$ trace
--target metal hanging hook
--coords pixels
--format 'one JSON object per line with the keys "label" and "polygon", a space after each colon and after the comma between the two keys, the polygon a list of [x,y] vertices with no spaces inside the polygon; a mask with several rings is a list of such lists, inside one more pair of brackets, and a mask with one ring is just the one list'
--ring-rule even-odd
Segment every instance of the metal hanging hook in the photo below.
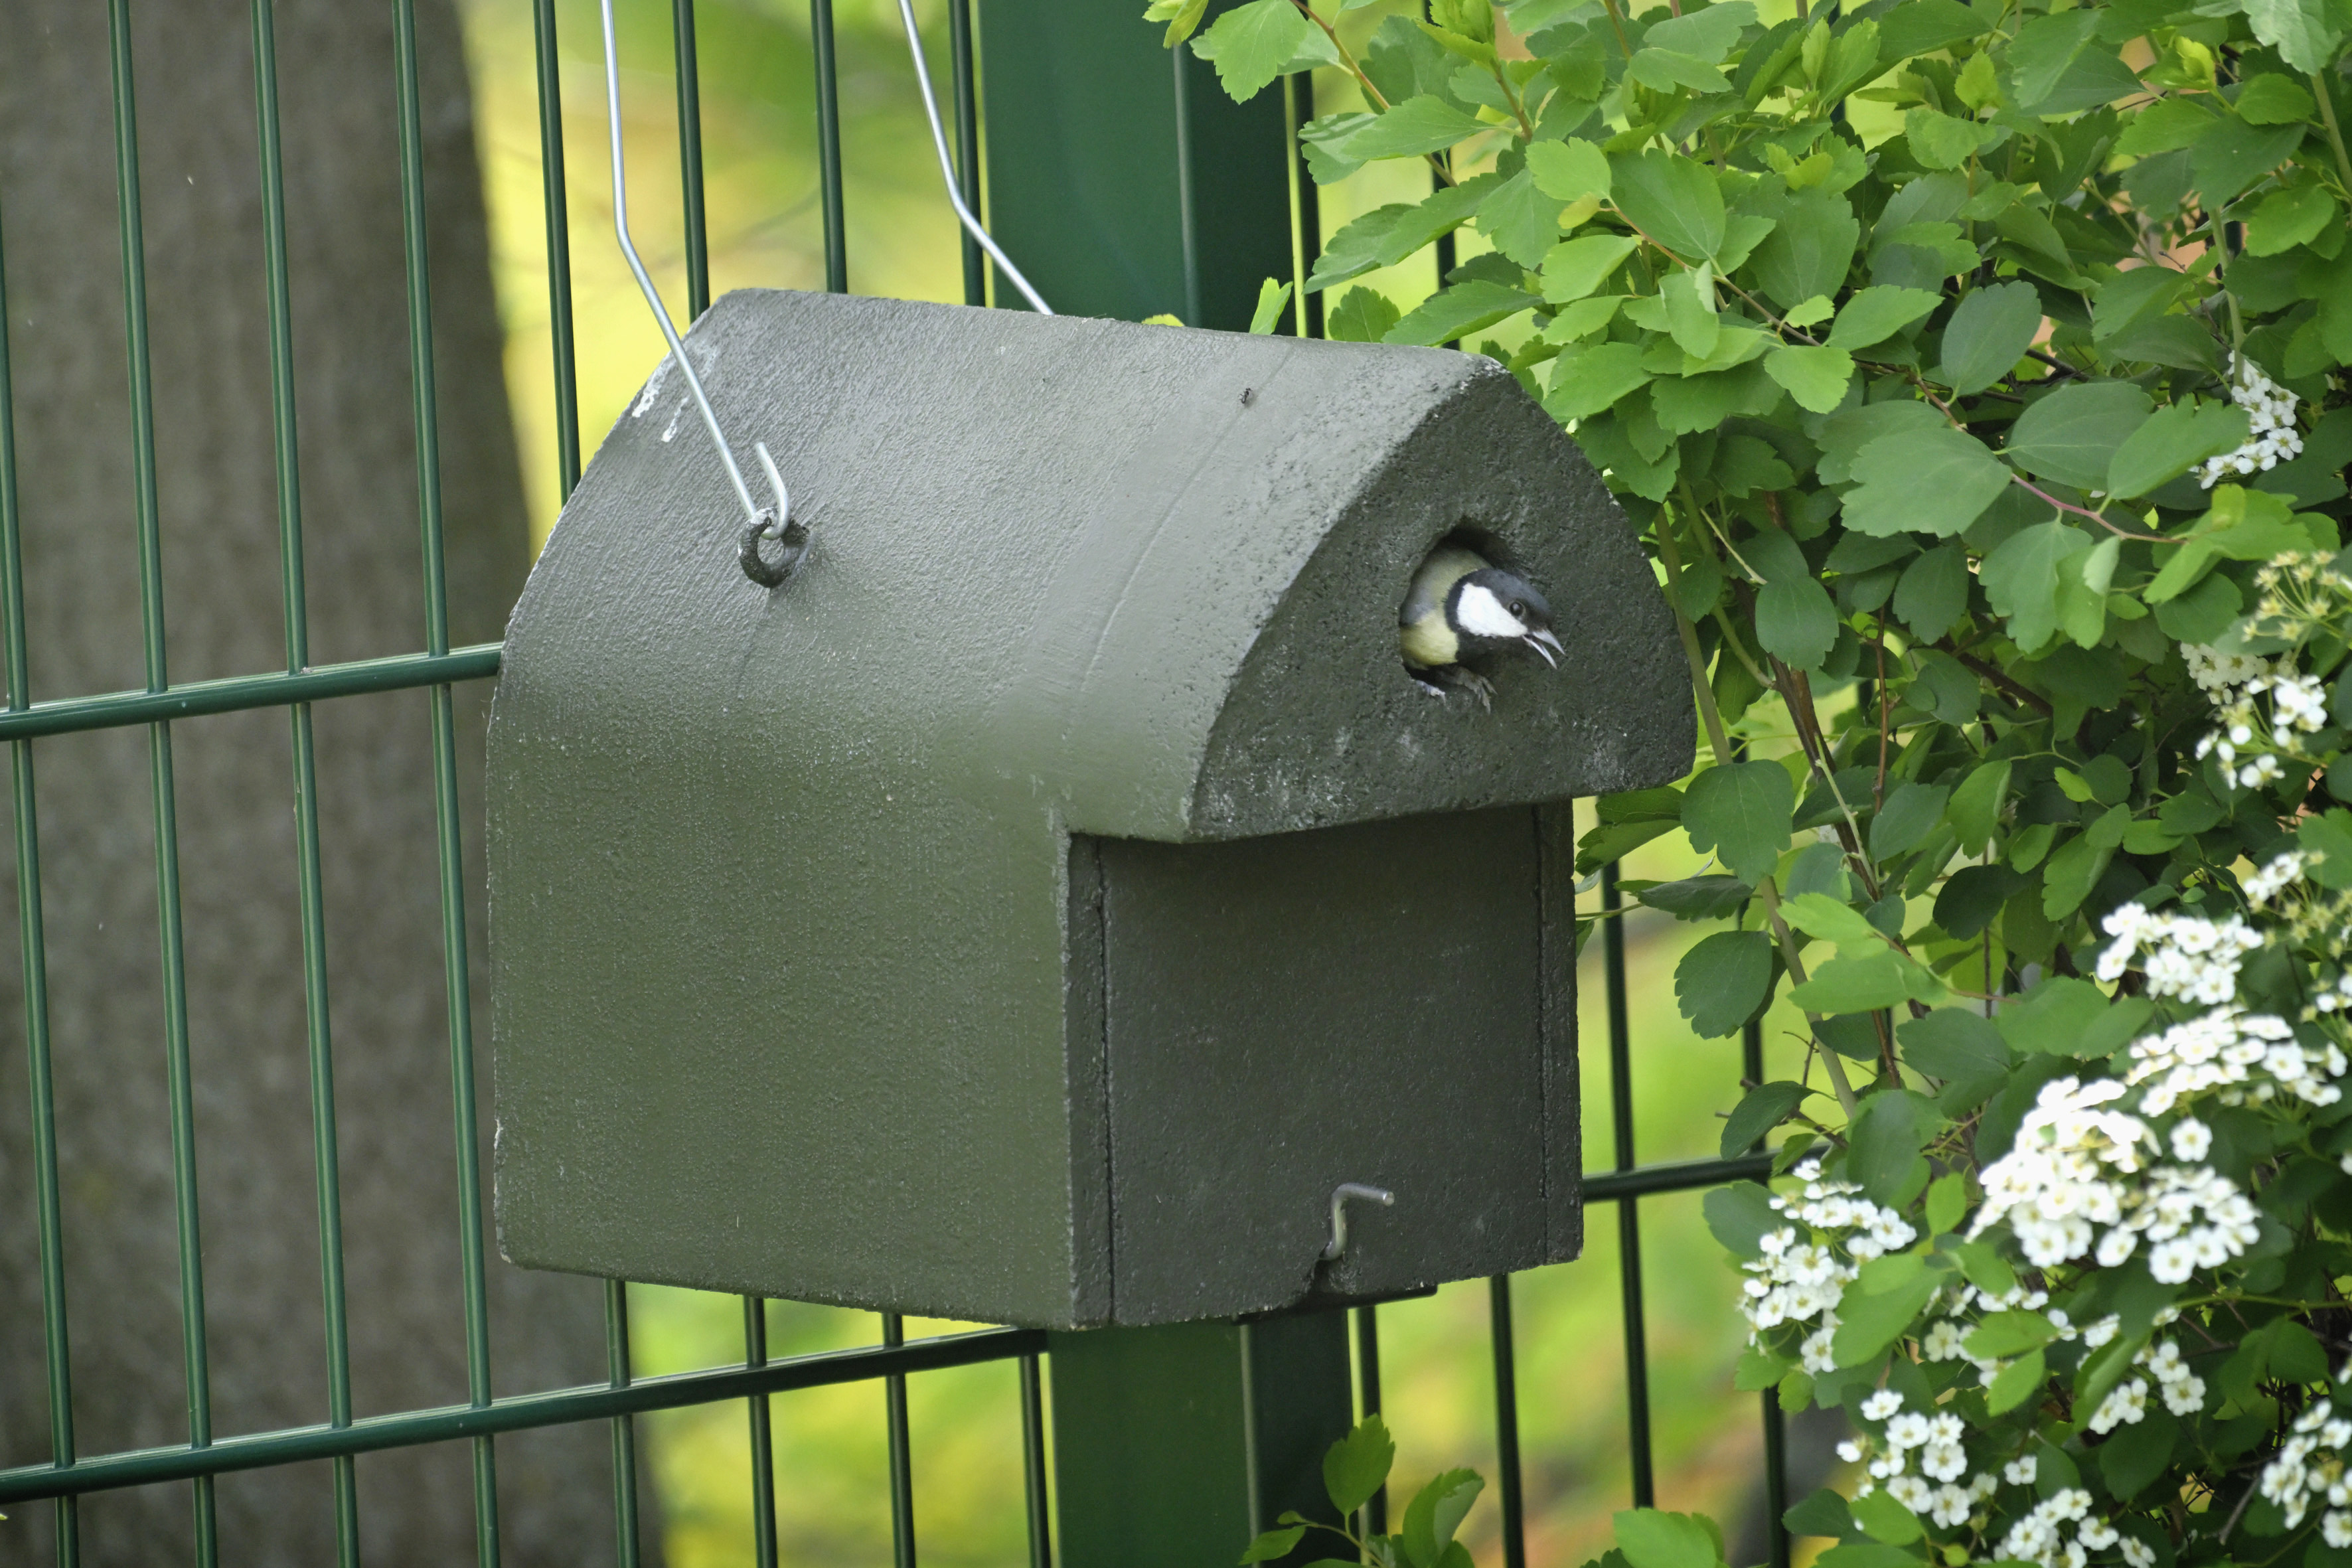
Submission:
{"label": "metal hanging hook", "polygon": [[1376,1203],[1383,1206],[1392,1206],[1395,1201],[1393,1194],[1388,1190],[1356,1183],[1341,1183],[1333,1190],[1329,1202],[1329,1237],[1320,1257],[1327,1262],[1337,1260],[1345,1251],[1349,1242],[1346,1204],[1349,1198]]}
{"label": "metal hanging hook", "polygon": [[992,258],[1002,271],[1016,287],[1036,312],[1048,316],[1055,314],[990,235],[959,193],[953,165],[917,26],[911,0],[898,0],[899,8],[949,201],[963,227]]}
{"label": "metal hanging hook", "polygon": [[[628,221],[618,74],[612,0],[600,0],[609,130],[615,235],[621,250],[688,385],[749,522],[739,542],[739,558],[745,574],[761,586],[773,588],[786,580],[805,558],[811,538],[806,526],[791,519],[789,492],[763,441],[753,447],[773,492],[774,505],[763,509],[755,503],[696,371],[633,242]],[[781,561],[770,562],[761,552],[764,540],[780,540],[784,548]]]}

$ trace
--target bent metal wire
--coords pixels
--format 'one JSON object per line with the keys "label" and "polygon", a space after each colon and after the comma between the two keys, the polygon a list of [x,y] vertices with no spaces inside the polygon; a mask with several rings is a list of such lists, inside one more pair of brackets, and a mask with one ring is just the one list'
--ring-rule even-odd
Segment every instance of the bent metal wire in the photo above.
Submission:
{"label": "bent metal wire", "polygon": [[[748,1500],[761,1568],[777,1562],[769,1400],[792,1391],[878,1379],[884,1384],[895,1563],[916,1563],[906,1378],[932,1370],[998,1361],[1015,1363],[1020,1394],[1030,1562],[1050,1565],[1041,1331],[1003,1328],[908,1342],[896,1314],[883,1314],[876,1346],[777,1359],[768,1355],[762,1301],[745,1297],[742,1363],[646,1380],[631,1375],[625,1285],[606,1283],[607,1383],[497,1398],[490,1395],[482,1177],[478,1164],[452,683],[495,677],[499,646],[449,647],[442,543],[414,0],[394,0],[400,168],[424,546],[425,647],[406,655],[320,667],[309,664],[273,0],[251,0],[287,668],[192,684],[169,681],[149,380],[130,0],[108,0],[146,682],[139,690],[31,702],[3,267],[0,270],[0,645],[5,645],[6,700],[0,733],[9,751],[26,1037],[35,1208],[52,1458],[0,1473],[0,1507],[49,1500],[61,1564],[79,1562],[77,1499],[110,1489],[185,1480],[191,1488],[194,1560],[216,1562],[211,1483],[221,1473],[330,1460],[341,1563],[359,1561],[355,1456],[399,1447],[463,1441],[473,1453],[478,1563],[499,1562],[496,1436],[599,1419],[611,1423],[616,1557],[627,1568],[638,1562],[634,1416],[646,1412],[743,1399],[755,1458]],[[179,931],[172,722],[267,707],[288,710],[295,741],[298,868],[330,1366],[324,1421],[296,1428],[219,1437],[213,1432]],[[352,1415],[343,1306],[333,1077],[327,1024],[320,841],[312,784],[311,704],[349,696],[422,689],[430,699],[456,1158],[467,1403],[357,1419]],[[177,1446],[85,1457],[76,1447],[50,1051],[34,752],[47,737],[147,725],[167,995],[166,1049],[189,1440]],[[1765,1155],[1638,1167],[1633,1150],[1623,934],[1612,918],[1601,921],[1614,1163],[1583,1180],[1587,1204],[1618,1205],[1633,1503],[1654,1500],[1636,1199],[1765,1175]],[[582,467],[554,0],[530,0],[535,25],[559,477],[567,497]],[[986,303],[985,252],[1039,310],[1045,308],[980,226],[979,110],[969,0],[948,0],[958,155],[952,161],[922,72],[933,133],[961,221],[966,303]],[[692,0],[672,0],[690,317],[709,305],[709,281]],[[1489,1281],[1505,1562],[1527,1563],[1510,1279]],[[827,289],[847,291],[832,1],[811,0]],[[1780,1415],[1769,1392],[1763,1396],[1770,1563],[1788,1566]],[[1356,1312],[1360,1408],[1381,1405],[1377,1309]],[[1301,269],[1316,258],[1315,191],[1294,157],[1297,208],[1307,216]],[[1743,1075],[1762,1079],[1761,1033],[1748,1026]],[[1602,879],[1602,908],[1622,908],[1613,869]]]}

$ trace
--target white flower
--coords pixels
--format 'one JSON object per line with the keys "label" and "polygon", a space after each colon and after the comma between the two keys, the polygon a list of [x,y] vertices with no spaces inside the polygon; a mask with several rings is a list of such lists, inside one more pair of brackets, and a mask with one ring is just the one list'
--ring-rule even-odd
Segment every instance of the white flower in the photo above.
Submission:
{"label": "white flower", "polygon": [[2352,1547],[2352,1516],[2341,1510],[2330,1509],[2322,1518],[2321,1533],[2327,1546],[2338,1549]]}
{"label": "white flower", "polygon": [[1958,1480],[1967,1472],[1966,1454],[1957,1443],[1930,1443],[1921,1455],[1921,1468],[1925,1475],[1938,1481],[1950,1482]]}
{"label": "white flower", "polygon": [[[2283,889],[2299,878],[2308,857],[2299,851],[2291,851],[2274,858],[2257,872],[2244,879],[2242,886],[2251,905],[2262,908]],[[2324,715],[2323,702],[2318,711]]]}
{"label": "white flower", "polygon": [[1925,1511],[1929,1508],[1934,1493],[1927,1482],[1916,1476],[1900,1476],[1887,1481],[1886,1489],[1891,1496],[1916,1513]]}
{"label": "white flower", "polygon": [[2077,1488],[2062,1489],[2046,1502],[2053,1518],[2068,1522],[2079,1521],[2085,1517],[2093,1500],[2088,1491]]}
{"label": "white flower", "polygon": [[2095,1350],[2111,1342],[2119,1331],[2120,1315],[2110,1313],[2084,1329],[2081,1337],[2086,1349]]}
{"label": "white flower", "polygon": [[1890,1389],[1879,1389],[1865,1398],[1861,1406],[1861,1413],[1866,1420],[1883,1421],[1902,1411],[1904,1403],[1900,1394]]}
{"label": "white flower", "polygon": [[1918,1412],[1904,1411],[1888,1422],[1885,1434],[1887,1441],[1899,1450],[1906,1450],[1922,1446],[1928,1441],[1930,1434],[1929,1420]]}
{"label": "white flower", "polygon": [[2120,1533],[2106,1520],[2094,1519],[2085,1521],[2077,1532],[2077,1541],[2084,1546],[2093,1551],[2103,1550],[2116,1543]]}
{"label": "white flower", "polygon": [[2276,385],[2257,365],[2242,358],[2238,362],[2230,392],[2231,401],[2249,414],[2249,440],[2233,450],[2206,460],[2197,469],[2201,487],[2209,489],[2224,478],[2266,471],[2302,454],[2303,441],[2294,421],[2299,399],[2296,394]]}
{"label": "white flower", "polygon": [[1863,1457],[1863,1449],[1859,1442],[1850,1438],[1841,1441],[1836,1447],[1836,1453],[1841,1460],[1849,1464],[1860,1462]]}
{"label": "white flower", "polygon": [[2157,1559],[2153,1550],[2136,1538],[2126,1535],[2120,1542],[2120,1549],[2128,1568],[2153,1568]]}
{"label": "white flower", "polygon": [[2110,1392],[2088,1424],[2092,1431],[2103,1434],[2110,1432],[2118,1425],[2137,1424],[2146,1415],[2148,1389],[2145,1380],[2135,1377]]}
{"label": "white flower", "polygon": [[1931,1325],[1923,1342],[1922,1352],[1927,1360],[1939,1362],[1958,1359],[1963,1355],[1961,1326],[1950,1319],[1940,1319]]}
{"label": "white flower", "polygon": [[2202,1161],[2210,1149],[2211,1141],[2211,1130],[2202,1121],[2191,1117],[2184,1120],[2172,1128],[2168,1140],[2175,1157],[2186,1163],[2195,1163]]}
{"label": "white flower", "polygon": [[1944,1485],[1936,1489],[1930,1503],[1930,1516],[1934,1523],[1941,1527],[1951,1528],[1966,1523],[1974,1500],[1969,1492],[1953,1485]]}
{"label": "white flower", "polygon": [[2035,1481],[2039,1461],[2035,1455],[2028,1454],[2009,1462],[2003,1468],[2003,1478],[2011,1485],[2031,1485]]}

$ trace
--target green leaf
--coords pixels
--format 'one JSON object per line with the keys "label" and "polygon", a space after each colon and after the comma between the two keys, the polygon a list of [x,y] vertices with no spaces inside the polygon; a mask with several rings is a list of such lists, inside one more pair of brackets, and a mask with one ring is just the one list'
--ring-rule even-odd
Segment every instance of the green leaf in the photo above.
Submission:
{"label": "green leaf", "polygon": [[1500,180],[1489,173],[1436,191],[1398,218],[1381,241],[1375,258],[1379,265],[1396,265],[1473,216],[1481,202]]}
{"label": "green leaf", "polygon": [[1520,170],[1489,192],[1479,206],[1475,226],[1493,241],[1496,249],[1519,266],[1532,269],[1540,264],[1548,248],[1559,238],[1561,203],[1538,189],[1528,170]]}
{"label": "green leaf", "polygon": [[2337,205],[2326,187],[2314,184],[2270,192],[2245,220],[2245,252],[2255,257],[2280,254],[2314,238],[2337,219]]}
{"label": "green leaf", "polygon": [[[1939,640],[1967,609],[1969,585],[1971,580],[1965,548],[1956,540],[1922,553],[1906,567],[1893,595],[1892,608],[1921,642]],[[1975,699],[1972,679],[1969,700]]]}
{"label": "green leaf", "polygon": [[1418,1568],[1438,1568],[1461,1522],[1481,1489],[1485,1482],[1474,1470],[1455,1469],[1440,1473],[1418,1492],[1405,1510],[1402,1535],[1406,1556]]}
{"label": "green leaf", "polygon": [[1684,954],[1675,970],[1675,985],[1678,1008],[1700,1038],[1721,1037],[1734,1034],[1764,1003],[1771,984],[1773,957],[1771,939],[1761,931],[1717,931],[1696,943]]}
{"label": "green leaf", "polygon": [[1649,27],[1643,37],[1643,44],[1690,55],[1711,65],[1722,63],[1747,26],[1755,25],[1758,18],[1754,0],[1723,0],[1704,9],[1660,19]]}
{"label": "green leaf", "polygon": [[2039,297],[2032,284],[2016,281],[1977,289],[1966,296],[1956,308],[1943,336],[1940,378],[1958,394],[1965,396],[1985,389],[2010,373],[2038,332],[2042,315]]}
{"label": "green leaf", "polygon": [[1658,290],[1673,341],[1690,360],[1704,362],[1715,353],[1721,330],[1712,283],[1705,266],[1698,268],[1675,271],[1664,279]]}
{"label": "green leaf", "polygon": [[1950,1172],[1936,1179],[1928,1187],[1925,1209],[1928,1235],[1932,1237],[1946,1235],[1953,1231],[1966,1213],[1968,1205],[1968,1177],[1960,1172]]}
{"label": "green leaf", "polygon": [[1661,93],[1671,93],[1684,88],[1701,97],[1730,91],[1731,83],[1719,69],[1698,58],[1675,51],[1645,47],[1638,50],[1626,66],[1627,74],[1643,85]]}
{"label": "green leaf", "polygon": [[1636,227],[1687,262],[1712,258],[1726,237],[1726,212],[1716,177],[1706,166],[1683,155],[1652,148],[1636,154],[1620,155],[1611,160],[1614,204]]}
{"label": "green leaf", "polygon": [[2224,119],[2200,138],[2191,150],[2192,172],[2199,191],[2208,207],[2219,207],[2293,155],[2302,142],[2305,128],[2299,124],[2273,127],[2254,126],[2234,119]]}
{"label": "green leaf", "polygon": [[2129,117],[2116,142],[2114,152],[2138,158],[2188,148],[2218,123],[2214,113],[2197,99],[2167,97],[2157,100]]}
{"label": "green leaf", "polygon": [[2117,499],[2130,499],[2159,488],[2210,457],[2233,449],[2246,441],[2250,427],[2245,412],[2226,404],[2205,402],[2177,402],[2161,408],[2120,446],[2111,461],[2105,489]]}
{"label": "green leaf", "polygon": [[[1924,1270],[1906,1286],[1879,1295],[1848,1295],[1839,1307],[1841,1321],[1832,1342],[1832,1357],[1839,1366],[1853,1366],[1870,1362],[1906,1333],[1921,1311],[1937,1294],[1942,1275]],[[1841,1548],[1825,1553],[1816,1562],[1825,1564]]]}
{"label": "green leaf", "polygon": [[2107,998],[2091,983],[2069,976],[2049,976],[2020,996],[2008,1000],[1998,1011],[1994,1025],[2010,1047],[2022,1054],[2072,1055],[2076,1038],[2100,1017],[2108,1006]]}
{"label": "green leaf", "polygon": [[1618,1512],[1613,1517],[1617,1544],[1633,1568],[1716,1568],[1722,1556],[1712,1534],[1703,1523],[1687,1514],[1665,1512],[1647,1508]]}
{"label": "green leaf", "polygon": [[1921,1560],[1917,1553],[1908,1549],[1869,1541],[1846,1541],[1825,1551],[1814,1560],[1814,1568],[1921,1568]]}
{"label": "green leaf", "polygon": [[1558,305],[1587,297],[1638,247],[1638,239],[1612,235],[1591,235],[1567,240],[1552,247],[1541,262],[1545,300]]}
{"label": "green leaf", "polygon": [[1937,994],[1925,969],[1888,949],[1864,955],[1834,957],[1814,969],[1805,982],[1791,988],[1789,1000],[1810,1013],[1823,1016],[1872,1012],[1896,1006],[1914,999],[1933,1000]]}
{"label": "green leaf", "polygon": [[2100,16],[2096,11],[2084,8],[2038,17],[2023,25],[2007,50],[2014,101],[2030,113],[2054,92],[2064,75],[2091,40]]}
{"label": "green leaf", "polygon": [[1310,293],[1381,266],[1380,256],[1401,219],[1416,211],[1413,205],[1390,203],[1350,220],[1327,241],[1306,286]]}
{"label": "green leaf", "polygon": [[1605,342],[1562,353],[1556,363],[1549,392],[1543,402],[1546,412],[1558,421],[1582,420],[1606,410],[1628,394],[1649,382],[1653,376],[1642,364],[1643,346],[1635,342]]}
{"label": "green leaf", "polygon": [[1882,58],[1893,61],[1943,49],[1953,44],[1982,35],[1993,23],[1957,0],[1905,0],[1880,17]]}
{"label": "green leaf", "polygon": [[1985,931],[2010,900],[2026,886],[2027,879],[2001,864],[1961,868],[1948,878],[1934,901],[1934,920],[1948,936],[1965,942]]}
{"label": "green leaf", "polygon": [[1589,195],[1608,199],[1612,193],[1612,173],[1607,158],[1593,142],[1580,140],[1535,142],[1526,149],[1526,169],[1542,193],[1567,204]]}
{"label": "green leaf", "polygon": [[2060,1336],[2052,1320],[2038,1311],[2013,1310],[1990,1312],[1964,1340],[1964,1348],[1970,1356],[1983,1360],[2008,1360],[2044,1347]]}
{"label": "green leaf", "polygon": [[1854,90],[1878,73],[1880,54],[1877,22],[1866,19],[1850,24],[1832,43],[1822,77],[1820,100],[1827,104]]}
{"label": "green leaf", "polygon": [[1325,335],[1333,340],[1363,342],[1380,342],[1401,317],[1398,307],[1383,294],[1371,288],[1360,286],[1350,289],[1326,316]]}
{"label": "green leaf", "polygon": [[2306,868],[2305,875],[2322,887],[2339,890],[2352,887],[2352,813],[2338,807],[2302,819],[2296,836],[2296,847],[2317,858]]}
{"label": "green leaf", "polygon": [[1751,1259],[1761,1256],[1760,1237],[1788,1226],[1788,1218],[1770,1206],[1770,1193],[1760,1185],[1748,1183],[1735,1183],[1709,1189],[1701,1203],[1709,1231],[1724,1247],[1737,1257]]}
{"label": "green leaf", "polygon": [[2330,61],[2345,37],[2326,0],[2245,0],[2242,10],[2257,38],[2279,50],[2282,58],[2293,68],[2307,75],[2321,71]]}
{"label": "green leaf", "polygon": [[2169,1461],[2180,1430],[2177,1419],[2161,1410],[2150,1410],[2140,1422],[2117,1428],[2095,1452],[2109,1491],[2118,1501],[2128,1502],[2157,1479]]}
{"label": "green leaf", "polygon": [[2011,483],[2010,470],[1979,440],[1962,431],[1942,426],[1898,432],[1874,439],[1854,456],[1852,474],[1861,484],[1843,498],[1846,527],[1864,534],[1885,536],[1906,531],[1945,536],[1958,534],[1976,520]]}
{"label": "green leaf", "polygon": [[2046,1376],[2044,1352],[2037,1349],[2001,1370],[1988,1387],[1985,1405],[1990,1414],[1998,1415],[2016,1407],[2042,1387]]}
{"label": "green leaf", "polygon": [[1902,1059],[1918,1071],[1948,1082],[2004,1077],[2011,1065],[2008,1048],[1992,1023],[1967,1005],[1936,1009],[1918,1018],[1903,1020],[1895,1029]]}
{"label": "green leaf", "polygon": [[1645,906],[1664,910],[1679,920],[1691,921],[1726,919],[1736,915],[1752,896],[1753,889],[1735,877],[1724,875],[1701,875],[1636,889],[1633,896]]}
{"label": "green leaf", "polygon": [[1290,1554],[1306,1533],[1306,1526],[1300,1525],[1267,1531],[1256,1537],[1238,1561],[1244,1565],[1277,1561]]}
{"label": "green leaf", "polygon": [[1928,1130],[1924,1102],[1906,1090],[1886,1088],[1864,1098],[1848,1132],[1847,1178],[1859,1183],[1874,1201],[1893,1205],[1921,1153]]}
{"label": "green leaf", "polygon": [[1836,643],[1838,622],[1833,603],[1793,540],[1776,530],[1766,530],[1743,544],[1741,552],[1764,579],[1756,593],[1754,622],[1757,637],[1765,650],[1797,669],[1815,669]]}
{"label": "green leaf", "polygon": [[1719,1142],[1723,1157],[1732,1158],[1757,1145],[1816,1091],[1792,1081],[1778,1080],[1762,1084],[1747,1093],[1727,1120]]}
{"label": "green leaf", "polygon": [[2245,79],[2233,104],[2240,117],[2252,124],[2269,125],[2301,123],[2313,116],[2316,106],[2311,94],[2291,79],[2275,73],[2262,73]]}
{"label": "green leaf", "polygon": [[1859,242],[1860,225],[1845,197],[1820,189],[1806,189],[1769,201],[1759,209],[1776,222],[1773,231],[1757,247],[1748,265],[1766,294],[1788,309],[1791,324],[1805,325],[1828,317],[1828,309],[1798,321],[1801,307],[1812,300],[1825,301],[1842,289]]}
{"label": "green leaf", "polygon": [[2030,474],[2085,489],[2105,489],[2116,452],[2149,417],[2153,405],[2144,390],[2126,382],[2084,382],[2069,384],[2030,405],[2012,424],[2004,455]]}
{"label": "green leaf", "polygon": [[1395,1458],[1395,1444],[1378,1412],[1369,1415],[1326,1452],[1322,1468],[1327,1491],[1336,1510],[1344,1517],[1358,1510],[1384,1485]]}
{"label": "green leaf", "polygon": [[1832,942],[1843,951],[1867,953],[1885,950],[1885,936],[1859,911],[1826,893],[1810,891],[1794,895],[1782,902],[1782,914],[1790,925],[1810,936]]}
{"label": "green leaf", "polygon": [[1769,873],[1790,841],[1795,795],[1790,774],[1776,762],[1758,762],[1715,766],[1699,773],[1685,791],[1681,820],[1696,850],[1715,852],[1733,873],[1752,885]]}
{"label": "green leaf", "polygon": [[1915,288],[1876,285],[1860,289],[1841,308],[1827,341],[1830,345],[1852,351],[1876,344],[1933,310],[1941,301],[1941,294]]}
{"label": "green leaf", "polygon": [[2115,845],[2101,843],[2087,834],[2070,840],[2052,854],[2044,868],[2042,903],[2044,916],[2054,921],[2073,913],[2089,894],[2111,861]]}
{"label": "green leaf", "polygon": [[1246,100],[1284,72],[1307,46],[1309,34],[1317,31],[1298,6],[1286,0],[1249,0],[1221,16],[1192,46],[1197,56],[1213,63],[1222,85],[1235,101]]}
{"label": "green leaf", "polygon": [[1872,860],[1884,862],[1917,846],[1941,820],[1949,792],[1948,788],[1906,782],[1891,792],[1870,823],[1868,847]]}
{"label": "green leaf", "polygon": [[1920,1539],[1924,1531],[1918,1519],[1887,1491],[1878,1490],[1852,1501],[1851,1511],[1853,1521],[1872,1539],[1891,1545],[1903,1545]]}
{"label": "green leaf", "polygon": [[1925,168],[1954,171],[1967,164],[1972,157],[2006,139],[2008,133],[2000,127],[1957,117],[1921,106],[1910,110],[1905,118],[1906,140],[1915,160]]}
{"label": "green leaf", "polygon": [[[1418,156],[1444,150],[1487,128],[1475,117],[1433,95],[1423,94],[1407,99],[1381,113],[1374,122],[1350,137],[1347,144],[1347,156],[1360,162],[1403,156]],[[1296,16],[1297,8],[1286,0],[1279,0]],[[1253,0],[1255,5],[1276,4],[1277,0]]]}
{"label": "green leaf", "polygon": [[1979,764],[1954,792],[1946,813],[1958,834],[1960,849],[1970,854],[1979,853],[1990,838],[2008,784],[2011,764],[2007,760]]}
{"label": "green leaf", "polygon": [[2021,650],[2030,653],[2044,645],[2058,627],[2057,595],[2060,563],[2074,552],[2089,548],[2089,537],[2069,524],[2054,521],[2021,530],[1993,550],[1979,566],[1979,580],[1994,612],[2009,621],[2008,633]]}
{"label": "green leaf", "polygon": [[1263,335],[1273,333],[1280,324],[1285,308],[1288,303],[1295,285],[1268,278],[1263,281],[1260,293],[1248,331],[1251,334]]}
{"label": "green leaf", "polygon": [[1535,296],[1491,280],[1472,278],[1435,294],[1401,320],[1383,340],[1389,342],[1428,346],[1450,342],[1495,324],[1539,302]]}
{"label": "green leaf", "polygon": [[1848,352],[1836,347],[1784,345],[1769,351],[1763,363],[1768,374],[1789,392],[1799,405],[1817,415],[1834,412],[1843,399],[1853,377],[1853,361]]}

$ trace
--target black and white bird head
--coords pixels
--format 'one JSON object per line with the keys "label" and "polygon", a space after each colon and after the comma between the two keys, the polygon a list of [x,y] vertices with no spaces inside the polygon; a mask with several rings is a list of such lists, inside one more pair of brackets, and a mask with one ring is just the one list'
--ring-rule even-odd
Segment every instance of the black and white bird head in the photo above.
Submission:
{"label": "black and white bird head", "polygon": [[1525,646],[1556,668],[1563,648],[1552,627],[1551,608],[1543,595],[1523,579],[1501,568],[1489,566],[1469,573],[1453,584],[1444,605],[1448,622],[1460,638],[1465,654],[1500,651],[1517,644]]}

